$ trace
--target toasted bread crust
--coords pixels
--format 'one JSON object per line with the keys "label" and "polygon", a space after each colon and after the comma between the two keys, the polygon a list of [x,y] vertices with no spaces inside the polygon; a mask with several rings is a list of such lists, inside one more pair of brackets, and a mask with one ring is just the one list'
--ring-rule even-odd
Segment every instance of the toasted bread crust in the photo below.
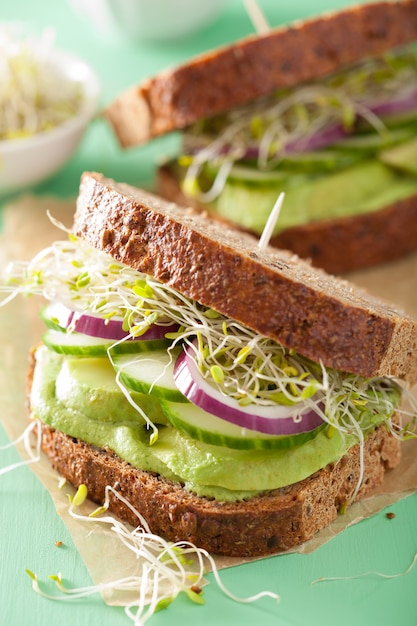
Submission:
{"label": "toasted bread crust", "polygon": [[[334,520],[340,508],[349,505],[359,479],[359,445],[354,446],[337,464],[330,465],[299,483],[239,502],[219,502],[195,495],[185,490],[180,484],[169,481],[158,475],[137,469],[121,460],[109,450],[96,448],[42,424],[42,447],[54,467],[77,488],[83,483],[87,486],[90,499],[100,504],[104,502],[105,489],[107,485],[114,487],[138,511],[143,515],[153,532],[173,541],[190,541],[212,553],[244,557],[265,555],[288,549],[308,540]],[[366,496],[383,481],[385,471],[396,466],[400,458],[400,445],[382,425],[366,440],[364,453],[365,475],[356,500]],[[139,525],[137,516],[117,498],[111,497],[110,510],[121,519],[135,526]]]}
{"label": "toasted bread crust", "polygon": [[[319,267],[332,274],[343,274],[392,261],[417,250],[417,194],[387,206],[380,210],[352,216],[317,221],[288,228],[271,238],[271,246],[290,250],[302,258],[309,259],[314,266]],[[164,198],[183,205],[191,204],[195,208],[206,212],[208,208],[185,196],[170,167],[162,166],[157,169],[157,190]]]}
{"label": "toasted bread crust", "polygon": [[288,252],[272,248],[261,250],[256,239],[208,218],[201,213],[166,202],[155,196],[127,185],[119,184],[98,174],[85,173],[82,178],[74,221],[73,232],[96,248],[109,254],[116,259],[173,287],[185,295],[228,316],[316,361],[337,369],[353,372],[364,376],[391,375],[413,382],[417,374],[417,322],[344,281],[326,274]]}
{"label": "toasted bread crust", "polygon": [[176,68],[167,70],[124,92],[103,113],[113,127],[121,145],[125,147],[141,143],[172,130],[184,128],[199,119],[214,115],[268,94],[279,88],[289,87],[324,76],[367,57],[380,55],[387,50],[404,45],[417,39],[417,0],[402,0],[395,2],[378,2],[355,6],[275,29],[264,35],[253,35],[235,43],[202,55]]}

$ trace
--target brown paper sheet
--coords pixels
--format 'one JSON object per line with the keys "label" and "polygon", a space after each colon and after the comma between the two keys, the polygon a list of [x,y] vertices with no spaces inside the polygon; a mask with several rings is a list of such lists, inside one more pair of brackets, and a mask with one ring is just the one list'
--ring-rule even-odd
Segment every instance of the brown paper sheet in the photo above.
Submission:
{"label": "brown paper sheet", "polygon": [[[25,410],[25,376],[28,360],[28,349],[39,340],[43,328],[37,314],[42,303],[36,298],[19,298],[0,309],[0,346],[4,354],[0,361],[0,389],[3,409],[1,420],[11,440],[15,440],[27,426]],[[87,528],[85,522],[74,520],[68,513],[68,487],[58,489],[58,476],[45,457],[39,462],[30,466],[52,496],[58,513],[63,519],[95,583],[103,583],[140,572],[141,564],[127,548],[123,548],[114,533],[93,522]],[[3,230],[0,240],[0,267],[9,259],[28,260],[54,240],[66,237],[49,220],[47,212],[70,228],[75,202],[63,202],[52,198],[36,199],[28,196],[19,199],[5,208]],[[388,474],[384,483],[372,497],[352,506],[345,515],[339,516],[334,523],[297,549],[298,553],[309,553],[351,525],[375,513],[417,490],[417,440],[403,443],[403,456],[400,466]],[[411,315],[417,317],[417,254],[390,265],[353,274],[349,278],[373,294],[400,306]],[[124,605],[131,597],[125,594],[108,592],[102,594],[107,603]],[[225,558],[216,558],[216,564],[219,569],[242,563],[243,559]],[[87,503],[82,511],[87,514],[96,507]],[[23,457],[28,456],[20,444],[18,448]],[[102,558],[102,554],[112,554],[112,560]]]}

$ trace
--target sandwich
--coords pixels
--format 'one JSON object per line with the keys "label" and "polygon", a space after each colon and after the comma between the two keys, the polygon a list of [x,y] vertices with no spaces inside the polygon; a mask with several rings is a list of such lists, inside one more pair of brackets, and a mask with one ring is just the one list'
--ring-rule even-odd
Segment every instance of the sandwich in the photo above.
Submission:
{"label": "sandwich", "polygon": [[25,265],[11,266],[7,277],[12,293],[43,295],[47,302],[40,313],[45,325],[42,342],[31,351],[28,385],[28,412],[41,432],[42,448],[57,471],[77,488],[85,484],[90,498],[102,505],[108,485],[119,492],[123,499],[110,497],[110,510],[124,521],[137,526],[137,510],[153,532],[171,541],[189,541],[213,554],[248,557],[271,554],[297,546],[328,525],[353,502],[368,495],[400,461],[402,439],[414,433],[412,410],[402,404],[417,376],[417,322],[406,314],[287,252],[271,247],[198,211],[176,205],[150,193],[88,171],[82,176],[72,230]]}
{"label": "sandwich", "polygon": [[415,42],[417,38],[417,0],[397,0],[361,4],[251,36],[199,56],[180,66],[169,68],[119,94],[103,111],[121,146],[128,149],[172,131],[181,131],[181,144],[178,154],[161,162],[157,176],[157,192],[168,199],[207,210],[223,221],[260,236],[275,199],[282,190],[287,197],[270,244],[289,250],[332,273],[344,273],[392,260],[417,249],[417,60]]}

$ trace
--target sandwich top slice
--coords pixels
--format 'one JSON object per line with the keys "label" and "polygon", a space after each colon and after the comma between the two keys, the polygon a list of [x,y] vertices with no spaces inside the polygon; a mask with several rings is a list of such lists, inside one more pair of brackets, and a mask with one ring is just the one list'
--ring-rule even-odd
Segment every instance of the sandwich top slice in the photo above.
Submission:
{"label": "sandwich top slice", "polygon": [[[70,239],[56,242],[25,267],[10,272],[10,284],[16,293],[40,293],[50,300],[42,315],[47,327],[42,345],[34,350],[28,385],[30,411],[42,430],[42,445],[55,467],[76,486],[86,483],[91,499],[103,502],[107,484],[115,487],[145,518],[153,531],[173,540],[189,540],[214,553],[241,556],[268,554],[299,544],[330,523],[338,512],[369,493],[400,460],[400,438],[413,432],[413,416],[400,405],[406,386],[415,383],[417,372],[417,323],[407,315],[284,251],[259,247],[258,241],[190,209],[180,207],[129,185],[119,184],[96,173],[83,174]],[[134,513],[118,500],[111,500],[111,508],[125,520],[137,525]]]}
{"label": "sandwich top slice", "polygon": [[121,93],[103,112],[123,147],[131,147],[173,130],[182,130],[183,139],[180,154],[159,168],[158,193],[175,201],[209,209],[216,216],[260,236],[277,193],[284,190],[287,198],[271,242],[279,248],[288,248],[335,274],[390,260],[415,249],[417,180],[415,164],[417,157],[417,63],[415,43],[417,36],[417,0],[360,4],[243,39],[166,70]]}

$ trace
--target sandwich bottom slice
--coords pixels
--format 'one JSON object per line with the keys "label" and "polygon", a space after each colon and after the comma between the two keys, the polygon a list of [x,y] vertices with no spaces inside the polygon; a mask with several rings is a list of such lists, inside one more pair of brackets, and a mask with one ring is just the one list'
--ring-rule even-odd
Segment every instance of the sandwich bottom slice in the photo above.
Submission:
{"label": "sandwich bottom slice", "polygon": [[[350,500],[359,476],[359,444],[354,445],[345,456],[336,463],[327,466],[303,481],[240,502],[220,502],[191,494],[181,485],[156,474],[138,469],[123,461],[110,450],[92,446],[44,425],[42,429],[42,447],[57,470],[76,487],[82,484],[87,486],[90,499],[103,504],[106,485],[113,485],[144,516],[153,532],[173,541],[188,541],[215,554],[240,557],[262,556],[289,549],[310,539],[320,530],[328,526]],[[364,451],[365,478],[356,497],[356,501],[369,494],[374,487],[382,483],[385,470],[396,466],[400,457],[399,443],[388,434],[385,426],[379,426],[366,441]],[[112,498],[109,509],[127,523],[137,526],[138,520],[134,513],[117,498]]]}

